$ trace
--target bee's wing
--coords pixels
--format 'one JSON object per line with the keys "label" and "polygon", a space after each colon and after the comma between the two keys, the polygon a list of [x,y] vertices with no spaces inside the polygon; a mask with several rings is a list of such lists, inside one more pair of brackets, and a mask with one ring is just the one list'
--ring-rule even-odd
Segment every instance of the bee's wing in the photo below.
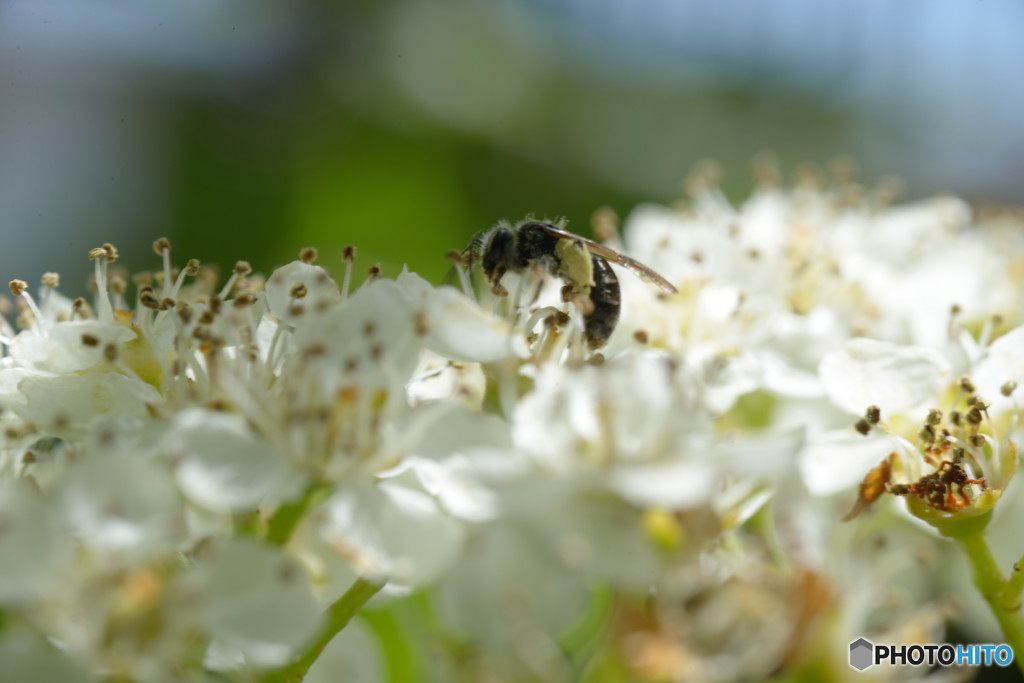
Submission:
{"label": "bee's wing", "polygon": [[594,254],[624,267],[634,274],[638,278],[656,285],[664,291],[670,294],[677,294],[677,289],[663,277],[647,266],[606,246],[576,234],[561,229],[552,225],[544,223],[542,226],[546,232],[563,239],[580,240]]}

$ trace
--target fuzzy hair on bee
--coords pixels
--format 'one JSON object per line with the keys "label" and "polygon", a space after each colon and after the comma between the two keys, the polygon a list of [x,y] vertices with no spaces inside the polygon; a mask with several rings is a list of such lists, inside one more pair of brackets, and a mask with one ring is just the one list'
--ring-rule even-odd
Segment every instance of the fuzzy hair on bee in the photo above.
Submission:
{"label": "fuzzy hair on bee", "polygon": [[590,304],[583,309],[584,338],[589,348],[597,349],[606,345],[617,324],[621,310],[621,297],[618,279],[608,262],[623,266],[638,277],[659,287],[667,293],[673,294],[677,291],[673,285],[647,266],[608,247],[565,230],[565,220],[554,223],[527,218],[514,225],[503,220],[490,230],[475,235],[463,254],[470,271],[479,264],[494,294],[507,297],[508,292],[500,282],[506,273],[522,274],[534,264],[540,264],[547,274],[564,280],[574,298],[589,300]]}

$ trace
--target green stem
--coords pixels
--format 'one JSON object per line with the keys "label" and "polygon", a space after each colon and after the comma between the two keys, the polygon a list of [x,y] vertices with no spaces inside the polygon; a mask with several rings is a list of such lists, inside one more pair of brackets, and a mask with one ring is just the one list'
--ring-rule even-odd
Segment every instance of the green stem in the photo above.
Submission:
{"label": "green stem", "polygon": [[1012,647],[1018,668],[1024,673],[1024,617],[1021,612],[1019,602],[1014,609],[1008,609],[1004,598],[1011,583],[1007,581],[990,550],[983,532],[956,537],[957,541],[964,550],[971,565],[975,584],[985,599],[1003,631],[1006,643]]}
{"label": "green stem", "polygon": [[1019,610],[1021,606],[1021,598],[1024,591],[1024,556],[1014,564],[1012,573],[1003,591],[1001,603],[1008,609],[1013,610]]}
{"label": "green stem", "polygon": [[329,642],[342,630],[365,603],[382,588],[383,584],[379,585],[370,583],[359,578],[340,598],[329,606],[325,612],[325,622],[320,633],[304,654],[291,664],[265,678],[266,683],[298,683],[304,679],[312,665],[318,658]]}
{"label": "green stem", "polygon": [[283,545],[288,542],[295,528],[302,519],[308,508],[319,502],[330,491],[330,487],[320,484],[311,485],[299,500],[283,505],[276,510],[269,521],[266,532],[265,541],[275,545]]}

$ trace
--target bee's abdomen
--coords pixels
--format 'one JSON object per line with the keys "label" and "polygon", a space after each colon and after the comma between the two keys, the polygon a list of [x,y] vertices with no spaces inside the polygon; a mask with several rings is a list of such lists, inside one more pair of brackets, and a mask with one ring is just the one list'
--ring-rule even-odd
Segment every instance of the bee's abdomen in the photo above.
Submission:
{"label": "bee's abdomen", "polygon": [[590,292],[590,297],[594,307],[592,312],[584,317],[584,333],[589,347],[593,349],[604,347],[617,324],[621,308],[620,288],[617,277],[606,260],[596,256],[592,256],[594,284]]}

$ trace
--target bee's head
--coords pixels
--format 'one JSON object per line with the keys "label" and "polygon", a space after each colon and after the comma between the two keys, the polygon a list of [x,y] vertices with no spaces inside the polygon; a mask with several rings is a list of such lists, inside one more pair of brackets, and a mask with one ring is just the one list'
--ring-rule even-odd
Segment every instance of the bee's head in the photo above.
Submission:
{"label": "bee's head", "polygon": [[514,261],[515,236],[513,230],[507,225],[499,223],[486,238],[482,256],[482,268],[487,278],[492,281],[499,278],[502,274]]}

